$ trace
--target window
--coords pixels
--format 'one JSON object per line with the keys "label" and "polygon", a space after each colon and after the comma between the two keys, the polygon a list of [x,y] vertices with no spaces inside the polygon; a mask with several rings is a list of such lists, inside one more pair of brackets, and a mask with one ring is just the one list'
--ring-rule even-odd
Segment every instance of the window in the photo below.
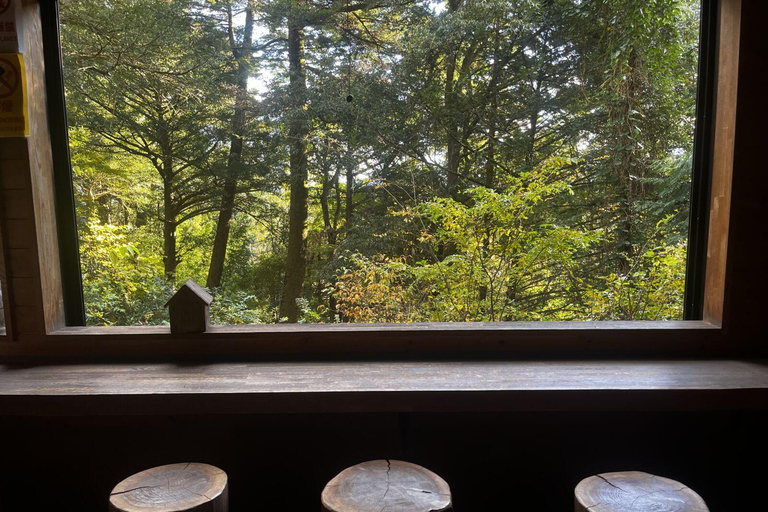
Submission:
{"label": "window", "polygon": [[201,4],[193,2],[64,0],[61,4],[62,45],[88,325],[157,324],[166,320],[163,305],[177,284],[192,277],[216,292],[213,315],[220,323],[325,322],[372,322],[683,319],[683,311],[701,6],[699,0],[671,0],[650,5],[636,2],[387,2],[367,5],[336,2],[295,11],[292,3]]}
{"label": "window", "polygon": [[[608,328],[604,325],[584,325],[576,324],[565,327],[561,324],[542,327],[523,324],[513,328],[508,325],[501,325],[495,331],[484,325],[471,324],[464,327],[452,325],[413,327],[353,326],[326,329],[322,326],[311,328],[293,330],[276,326],[272,329],[263,329],[259,331],[262,340],[282,338],[290,341],[286,346],[289,351],[307,337],[306,332],[312,332],[313,341],[321,345],[331,345],[343,338],[348,339],[359,335],[360,331],[373,332],[377,330],[386,333],[380,338],[389,337],[392,341],[392,347],[402,347],[420,338],[434,340],[436,336],[441,336],[447,344],[455,343],[460,345],[462,338],[482,332],[486,340],[485,344],[478,345],[480,350],[499,344],[514,345],[518,340],[511,340],[509,334],[511,330],[520,330],[520,339],[534,339],[544,331],[563,332],[563,337],[550,346],[562,345],[565,340],[581,339],[595,342],[593,346],[598,348],[608,346],[610,338],[615,340],[617,330],[624,332],[638,332],[647,329],[653,339],[645,341],[650,345],[657,346],[673,339],[682,344],[698,343],[708,335],[695,332],[703,330],[708,331],[710,327],[696,322],[684,325],[671,323],[664,327],[654,324],[635,324],[625,331],[627,324],[617,324]],[[61,325],[55,314],[47,320],[45,332],[58,334],[54,337],[60,342],[75,338],[75,333],[98,332],[83,330],[61,329],[55,324]],[[234,339],[237,328],[217,329],[217,335]],[[148,328],[143,331],[148,339],[166,332],[162,329]],[[119,338],[137,330],[112,331],[111,338]],[[642,345],[639,334],[629,334],[629,338],[636,337],[637,343],[629,343],[636,348]],[[441,332],[437,335],[420,335],[419,332],[434,332],[435,328]],[[718,122],[723,122],[723,116],[718,116]],[[717,139],[715,139],[715,153],[717,153]],[[559,334],[553,334],[552,339],[558,338]],[[297,342],[291,346],[291,339]],[[542,348],[548,350],[545,343]]]}

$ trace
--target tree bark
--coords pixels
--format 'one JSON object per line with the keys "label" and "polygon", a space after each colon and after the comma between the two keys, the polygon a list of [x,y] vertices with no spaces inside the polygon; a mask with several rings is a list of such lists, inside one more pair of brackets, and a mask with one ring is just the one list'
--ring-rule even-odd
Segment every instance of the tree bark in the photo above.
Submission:
{"label": "tree bark", "polygon": [[[458,189],[458,177],[461,145],[460,140],[455,85],[455,78],[458,55],[458,48],[452,48],[446,57],[446,73],[444,89],[444,104],[447,115],[446,124],[446,188],[448,197],[454,197]],[[459,8],[459,0],[448,0],[448,14],[454,14]]]}
{"label": "tree bark", "polygon": [[163,251],[164,273],[167,280],[173,281],[178,261],[176,243],[176,222],[175,207],[173,203],[173,186],[171,178],[166,177],[163,181]]}
{"label": "tree bark", "polygon": [[163,257],[165,278],[169,281],[173,282],[178,261],[176,242],[176,229],[178,224],[176,220],[177,212],[174,185],[175,179],[173,149],[168,132],[168,127],[164,123],[160,126],[158,139],[161,150],[160,173],[163,180]]}
{"label": "tree bark", "polygon": [[623,93],[613,122],[614,138],[614,144],[617,148],[615,156],[620,160],[616,168],[619,185],[618,203],[619,221],[616,238],[616,248],[619,255],[618,270],[620,274],[625,275],[631,270],[631,263],[634,256],[633,240],[634,206],[637,194],[635,183],[638,177],[632,174],[640,174],[642,170],[636,154],[636,143],[633,136],[633,122],[631,118],[631,111],[636,108],[637,97],[642,81],[640,56],[636,48],[632,48],[629,57],[629,72],[622,85]]}
{"label": "tree bark", "polygon": [[302,27],[289,19],[288,28],[289,37],[288,46],[290,79],[289,84],[289,99],[292,108],[289,116],[290,176],[289,228],[285,277],[279,311],[279,317],[293,323],[297,322],[300,312],[296,300],[301,297],[306,269],[306,230],[308,207],[306,138],[308,134],[308,122],[306,118],[307,94],[306,75],[304,67],[304,53]]}
{"label": "tree bark", "polygon": [[492,75],[488,90],[489,97],[488,101],[491,106],[488,124],[488,137],[485,166],[484,171],[484,183],[487,188],[493,188],[496,181],[496,148],[497,126],[497,119],[499,107],[499,85],[502,69],[502,61],[499,53],[499,46],[501,38],[498,27],[496,28],[494,38],[494,60],[492,70]]}
{"label": "tree bark", "polygon": [[324,226],[324,231],[329,245],[334,246],[337,241],[337,222],[338,208],[334,213],[334,217],[332,220],[330,209],[330,193],[332,189],[338,194],[338,183],[340,171],[338,164],[331,179],[328,175],[329,167],[327,160],[322,171],[323,175],[323,179],[320,200]]}
{"label": "tree bark", "polygon": [[355,176],[351,156],[346,163],[346,176],[345,174],[346,182],[345,207],[345,231],[348,233],[352,225],[352,219],[354,204],[353,198],[354,192],[354,182]]}
{"label": "tree bark", "polygon": [[230,150],[227,165],[227,171],[219,213],[207,280],[206,284],[207,288],[215,288],[220,286],[225,261],[231,221],[237,189],[238,176],[242,160],[243,139],[246,123],[246,114],[249,100],[247,87],[250,70],[251,50],[254,24],[253,5],[249,2],[246,9],[246,17],[243,40],[239,50],[234,45],[234,38],[231,39],[231,49],[238,63],[236,99],[231,126]]}

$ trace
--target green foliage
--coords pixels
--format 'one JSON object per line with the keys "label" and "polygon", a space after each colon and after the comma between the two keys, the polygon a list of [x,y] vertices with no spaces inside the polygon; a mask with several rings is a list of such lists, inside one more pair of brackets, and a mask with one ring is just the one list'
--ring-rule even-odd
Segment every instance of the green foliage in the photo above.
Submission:
{"label": "green foliage", "polygon": [[172,289],[164,280],[158,266],[157,256],[142,253],[133,237],[137,233],[124,227],[100,223],[97,219],[91,219],[80,233],[81,263],[83,272],[84,292],[89,324],[98,325],[128,325],[165,323],[168,319],[164,304],[172,293]]}
{"label": "green foliage", "polygon": [[[64,0],[61,4],[62,35],[72,157],[88,323],[109,325],[166,323],[164,304],[178,284],[189,278],[205,283],[226,184],[236,179],[222,285],[213,291],[212,318],[217,323],[277,323],[286,274],[291,176],[291,120],[300,117],[307,169],[306,278],[298,304],[301,322],[372,322],[680,319],[682,314],[698,50],[698,0],[491,0],[448,3],[387,1],[376,3],[219,0]],[[301,28],[306,74],[306,98],[290,97],[288,21]],[[232,165],[235,101],[244,114],[241,159]],[[247,62],[249,94],[237,101],[237,63]],[[254,46],[244,61],[245,20],[248,9],[255,19]]]}
{"label": "green foliage", "polygon": [[352,258],[353,268],[342,272],[334,292],[340,313],[357,321],[485,321],[577,318],[580,313],[576,255],[586,250],[599,239],[597,234],[580,232],[563,226],[531,222],[539,205],[570,190],[566,183],[555,181],[546,184],[540,175],[526,173],[520,178],[510,179],[504,194],[482,187],[468,191],[468,204],[448,198],[441,198],[419,205],[415,210],[394,212],[394,215],[405,217],[419,229],[419,239],[430,256],[423,260],[409,262],[407,258],[390,259],[383,256],[369,260],[359,254]]}
{"label": "green foliage", "polygon": [[591,304],[591,318],[595,320],[676,320],[682,318],[684,293],[686,251],[686,244],[681,242],[675,245],[661,244],[637,256],[628,274],[622,275],[610,274],[602,278],[603,286],[587,289],[587,295]]}
{"label": "green foliage", "polygon": [[211,304],[211,319],[213,323],[222,324],[241,324],[270,323],[274,321],[274,311],[263,307],[258,297],[243,291],[237,291],[230,293],[217,293],[215,302]]}

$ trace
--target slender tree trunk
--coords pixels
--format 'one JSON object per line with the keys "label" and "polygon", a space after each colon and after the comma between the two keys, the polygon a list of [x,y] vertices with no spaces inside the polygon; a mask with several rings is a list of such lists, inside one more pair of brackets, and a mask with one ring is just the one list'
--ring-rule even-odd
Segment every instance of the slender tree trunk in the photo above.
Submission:
{"label": "slender tree trunk", "polygon": [[499,106],[499,85],[502,69],[502,61],[499,54],[499,46],[501,37],[498,28],[495,30],[494,44],[494,60],[491,80],[489,84],[489,101],[491,108],[489,118],[488,137],[484,175],[484,183],[487,188],[493,188],[496,181],[496,151],[497,121]]}
{"label": "slender tree trunk", "polygon": [[337,225],[335,219],[338,211],[334,212],[334,219],[332,219],[330,209],[330,193],[332,189],[337,190],[337,186],[340,171],[339,167],[337,167],[332,178],[328,177],[328,165],[326,161],[323,171],[323,180],[320,200],[324,226],[324,231],[329,245],[334,246],[337,241]]}
{"label": "slender tree trunk", "polygon": [[534,101],[533,109],[531,112],[529,119],[530,128],[528,145],[525,158],[528,169],[532,169],[534,165],[534,161],[535,145],[538,129],[539,111],[537,106],[538,96]]}
{"label": "slender tree trunk", "polygon": [[352,163],[352,158],[350,157],[346,163],[346,176],[345,174],[346,182],[345,207],[345,231],[348,233],[352,226],[352,219],[354,204],[353,200],[354,190],[354,167]]}
{"label": "slender tree trunk", "polygon": [[338,166],[334,175],[333,184],[335,196],[335,208],[333,218],[333,227],[336,238],[338,238],[339,229],[339,220],[341,209],[341,195],[340,178],[341,168]]}
{"label": "slender tree trunk", "polygon": [[173,189],[172,178],[166,177],[163,181],[163,253],[164,271],[166,279],[170,281],[174,280],[176,269],[178,262],[176,243],[176,224],[175,206],[173,203]]}
{"label": "slender tree trunk", "polygon": [[493,112],[489,121],[488,140],[486,150],[486,159],[484,173],[484,183],[487,188],[493,188],[496,181],[495,149],[495,144],[497,132],[496,115],[496,111],[498,104],[497,96],[494,92],[491,103]]}
{"label": "slender tree trunk", "polygon": [[163,257],[165,278],[169,281],[173,282],[178,261],[176,242],[177,210],[174,186],[175,178],[174,169],[173,146],[170,137],[168,128],[161,114],[161,123],[158,129],[158,139],[161,156],[158,169],[163,181],[163,213],[162,217],[163,227]]}
{"label": "slender tree trunk", "polygon": [[[335,221],[338,209],[334,213],[334,220],[332,220],[330,210],[330,190],[338,180],[340,171],[340,167],[337,165],[333,178],[329,180],[328,173],[329,172],[327,158],[324,163],[322,188],[321,195],[321,204],[324,226],[324,230],[329,246],[334,247],[337,241],[337,225]],[[331,322],[335,321],[337,305],[334,295],[331,293],[328,298],[328,310],[327,319]],[[333,250],[328,252],[328,262],[334,258]],[[322,288],[318,280],[318,296],[322,296]],[[335,286],[335,280],[331,277],[330,289]],[[338,207],[338,197],[337,199],[337,209]],[[338,194],[338,186],[336,190]]]}
{"label": "slender tree trunk", "polygon": [[533,89],[534,95],[529,118],[529,122],[530,126],[528,143],[525,158],[526,164],[529,170],[534,167],[535,161],[536,138],[538,134],[538,126],[540,114],[540,107],[542,96],[541,92],[542,88],[543,74],[542,70],[540,69]]}
{"label": "slender tree trunk", "polygon": [[[337,167],[334,177],[333,183],[335,194],[335,209],[333,217],[333,222],[334,238],[338,238],[339,230],[339,223],[340,213],[342,209],[342,203],[340,181],[341,168]],[[328,318],[329,322],[333,322],[340,321],[337,302],[334,294],[331,294],[329,298],[329,309]],[[331,287],[335,287],[336,282],[334,281]]]}
{"label": "slender tree trunk", "polygon": [[301,297],[306,269],[306,227],[308,212],[308,207],[306,138],[308,134],[308,121],[306,117],[307,91],[305,70],[302,27],[289,20],[288,30],[289,70],[290,74],[289,91],[291,110],[289,115],[290,173],[289,229],[285,278],[279,312],[279,316],[290,322],[297,322],[300,312],[296,300]]}
{"label": "slender tree trunk", "polygon": [[254,21],[252,4],[248,2],[244,34],[240,50],[234,46],[234,37],[231,41],[231,49],[238,63],[238,68],[236,98],[231,126],[230,151],[227,164],[227,170],[210,263],[209,271],[206,284],[208,288],[214,288],[220,286],[225,261],[231,221],[237,189],[237,179],[242,160],[243,139],[246,123],[246,115],[248,104],[248,92],[247,88],[250,69],[251,51]]}
{"label": "slender tree trunk", "polygon": [[637,160],[631,113],[636,107],[636,100],[642,81],[639,53],[633,47],[629,56],[629,72],[622,85],[623,91],[613,124],[614,128],[614,143],[617,147],[616,156],[619,161],[616,169],[619,186],[618,206],[619,218],[616,240],[617,251],[619,255],[619,274],[626,274],[630,271],[631,263],[634,256],[633,240],[634,206],[637,193],[635,183],[642,170],[640,164]]}
{"label": "slender tree trunk", "polygon": [[[496,151],[497,121],[499,105],[499,83],[502,67],[502,63],[498,54],[500,35],[497,28],[495,35],[495,42],[494,61],[492,75],[488,91],[491,108],[488,123],[488,140],[486,150],[486,160],[484,170],[484,183],[487,188],[493,188],[496,182]],[[483,284],[478,287],[478,301],[481,302],[487,300],[489,293],[489,289],[487,285]],[[487,230],[482,237],[484,243],[481,249],[483,259],[487,258],[489,249],[489,234]],[[493,301],[490,301],[491,305],[490,312],[493,316]]]}
{"label": "slender tree trunk", "polygon": [[[458,189],[460,150],[461,150],[455,86],[455,79],[458,56],[458,48],[452,48],[446,57],[446,73],[444,89],[444,104],[447,115],[445,128],[446,132],[446,188],[448,197],[454,197]],[[454,14],[459,8],[459,0],[448,0],[448,14]]]}

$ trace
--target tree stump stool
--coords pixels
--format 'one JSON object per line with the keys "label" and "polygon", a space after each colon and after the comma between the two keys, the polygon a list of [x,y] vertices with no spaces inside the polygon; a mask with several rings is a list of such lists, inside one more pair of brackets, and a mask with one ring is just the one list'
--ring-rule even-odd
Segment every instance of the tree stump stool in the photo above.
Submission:
{"label": "tree stump stool", "polygon": [[376,460],[362,463],[345,469],[327,484],[322,493],[322,512],[380,512],[386,509],[387,512],[438,512],[452,510],[451,492],[447,483],[436,474],[420,466],[406,462],[394,460]]}
{"label": "tree stump stool", "polygon": [[575,489],[575,512],[710,512],[704,500],[691,489],[677,481],[640,472],[616,472],[596,475],[582,480]]}
{"label": "tree stump stool", "polygon": [[109,512],[168,512],[185,511],[208,512],[228,512],[228,479],[226,473],[220,469],[210,465],[198,463],[181,463],[156,467],[136,474],[120,482],[113,490],[109,499]]}

